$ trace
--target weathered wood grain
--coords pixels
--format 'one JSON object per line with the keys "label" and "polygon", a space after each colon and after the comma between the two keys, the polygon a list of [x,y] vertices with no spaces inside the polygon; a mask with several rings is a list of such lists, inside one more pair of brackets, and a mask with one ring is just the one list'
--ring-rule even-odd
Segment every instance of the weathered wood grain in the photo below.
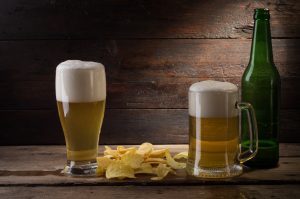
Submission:
{"label": "weathered wood grain", "polygon": [[105,64],[108,80],[108,109],[103,130],[101,143],[139,143],[145,140],[157,143],[182,143],[187,141],[187,119],[186,115],[187,101],[187,89],[191,83],[209,78],[239,83],[240,77],[248,61],[250,48],[250,39],[253,26],[252,21],[253,7],[269,7],[271,12],[274,58],[282,77],[282,108],[287,110],[282,111],[282,128],[281,141],[298,141],[300,97],[299,90],[300,61],[298,57],[300,53],[300,3],[294,0],[236,1],[215,0],[193,1],[184,0],[148,1],[109,0],[99,1],[90,0],[68,1],[52,1],[44,0],[27,2],[20,0],[11,0],[0,2],[0,54],[1,58],[0,75],[0,117],[1,123],[0,132],[0,144],[28,144],[37,143],[42,144],[63,143],[63,137],[55,109],[54,80],[55,67],[60,62],[67,59],[78,59],[99,61]]}
{"label": "weathered wood grain", "polygon": [[[114,109],[112,110],[107,110],[105,114],[104,122],[101,134],[100,143],[107,144],[138,144],[142,142],[148,141],[161,144],[168,143],[187,143],[188,136],[187,131],[187,117],[188,119],[187,110],[177,109]],[[13,144],[11,145],[34,144],[63,144],[64,140],[62,131],[58,117],[57,111],[46,111],[36,110],[34,111],[1,111],[0,117],[1,123],[0,145]]]}
{"label": "weathered wood grain", "polygon": [[[149,176],[143,175],[135,179],[115,180],[109,180],[100,177],[96,178],[75,178],[63,176],[60,172],[64,165],[65,161],[65,150],[64,146],[32,146],[21,146],[17,147],[0,147],[1,156],[0,163],[0,186],[29,186],[55,186],[88,185],[177,185],[182,184],[189,185],[204,184],[202,185],[233,184],[237,185],[242,184],[280,184],[284,183],[293,184],[300,184],[300,162],[299,153],[298,153],[297,157],[281,157],[278,168],[256,170],[247,168],[245,168],[244,174],[235,178],[221,180],[207,179],[201,179],[187,176],[184,170],[177,170],[177,175],[170,175],[162,181],[151,181]],[[187,149],[186,145],[172,146],[165,146],[161,145],[156,148],[169,147],[172,153],[180,151],[184,151]],[[293,149],[299,152],[299,143],[298,145],[291,146],[289,150]],[[290,145],[286,144],[281,146],[281,150],[286,151],[288,150],[283,148]],[[102,147],[99,151],[103,151]]]}
{"label": "weathered wood grain", "polygon": [[[107,105],[111,108],[187,108],[187,94],[188,88],[192,83],[209,78],[219,80],[225,80],[238,83],[248,61],[250,48],[250,40],[203,40],[142,40],[98,41],[35,41],[13,42],[0,42],[0,49],[2,64],[0,68],[0,88],[5,95],[0,95],[0,109],[52,109],[55,105],[54,79],[56,66],[59,62],[71,58],[100,61],[105,64],[108,78],[108,96]],[[274,58],[282,77],[282,107],[287,109],[292,108],[300,108],[300,93],[294,91],[300,88],[299,78],[300,72],[300,61],[297,56],[300,52],[300,40],[282,39],[284,40],[274,40]]]}
{"label": "weathered wood grain", "polygon": [[[33,172],[44,171],[54,172],[62,168],[65,163],[66,159],[66,150],[65,146],[51,145],[45,145],[41,146],[35,145],[31,145],[29,146],[0,146],[0,170],[13,172],[16,171],[22,172],[31,171]],[[300,157],[300,143],[280,143],[280,157],[283,158]],[[188,150],[188,145],[186,144],[167,145],[155,145],[154,148],[157,149],[168,148],[172,154],[176,154]],[[102,154],[104,150],[104,145],[99,145],[99,154]],[[125,145],[125,147],[137,147],[140,145]],[[109,145],[114,149],[118,146],[116,145]]]}
{"label": "weathered wood grain", "polygon": [[[102,62],[106,67],[106,72],[110,82],[122,81],[137,82],[142,81],[147,82],[158,80],[165,78],[202,78],[206,77],[223,78],[240,77],[248,63],[251,45],[251,40],[233,39],[170,39],[164,40],[160,39],[156,40],[142,39],[144,40],[89,40],[69,41],[65,40],[43,41],[0,41],[1,64],[0,71],[0,75],[1,81],[54,81],[55,71],[56,66],[62,61],[69,59],[93,60]],[[274,61],[279,70],[282,77],[295,77],[300,75],[300,63],[298,56],[300,53],[300,39],[273,39]]]}
{"label": "weathered wood grain", "polygon": [[[184,109],[188,107],[188,90],[191,84],[200,81],[211,79],[222,81],[228,81],[240,85],[240,77],[235,78],[166,78],[161,80],[149,81],[130,82],[130,80],[122,82],[109,83],[107,86],[107,107],[115,109],[131,108],[134,109],[160,108],[173,109],[175,108]],[[54,82],[50,81],[24,81],[20,82],[0,82],[0,88],[4,94],[0,96],[0,110],[33,110],[56,109],[56,103]],[[291,77],[287,78],[282,78],[281,101],[281,109],[300,109],[300,92],[294,92],[300,88],[300,77]]]}
{"label": "weathered wood grain", "polygon": [[[100,143],[105,144],[139,144],[146,141],[158,144],[172,143],[173,144],[180,144],[188,142],[188,111],[185,109],[107,109],[105,115],[103,126],[100,139]],[[57,112],[50,110],[32,110],[30,111],[0,111],[1,128],[0,139],[0,145],[16,145],[39,144],[64,144],[64,139],[62,129],[59,121]],[[299,134],[300,115],[298,110],[282,110],[281,115],[281,128],[279,136],[280,142],[300,142]]]}
{"label": "weathered wood grain", "polygon": [[270,9],[272,18],[272,32],[274,37],[299,37],[300,25],[300,6],[299,1],[293,0],[275,1],[277,0],[253,1],[248,0],[238,1],[214,0],[192,1],[184,0],[150,1],[110,0],[100,1],[90,0],[70,2],[66,0],[62,1],[57,1],[39,0],[26,2],[19,0],[11,0],[1,2],[0,27],[0,39],[54,39],[110,38],[231,38],[250,37],[253,24],[253,9],[257,7],[267,7]]}
{"label": "weathered wood grain", "polygon": [[99,187],[95,186],[78,186],[74,187],[70,186],[60,187],[0,187],[0,193],[2,197],[11,199],[38,198],[45,199],[49,198],[50,199],[54,198],[59,199],[71,198],[78,199],[97,199],[101,196],[102,199],[122,199],[133,198],[154,199],[152,198],[161,199],[171,198],[202,199],[222,199],[226,198],[243,199],[253,199],[258,198],[262,199],[279,198],[283,199],[298,198],[300,193],[299,185],[278,185],[274,186],[266,185],[258,185],[246,186],[229,185],[225,186],[103,186]]}

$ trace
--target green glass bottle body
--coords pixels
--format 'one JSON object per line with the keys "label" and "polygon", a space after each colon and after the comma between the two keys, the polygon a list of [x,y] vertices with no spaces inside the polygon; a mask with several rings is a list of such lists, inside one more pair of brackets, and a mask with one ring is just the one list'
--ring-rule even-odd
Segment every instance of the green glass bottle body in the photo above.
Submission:
{"label": "green glass bottle body", "polygon": [[[269,19],[270,19],[269,10],[265,9],[255,9],[254,18],[255,22],[252,41],[251,54],[249,63],[243,75],[241,83],[242,84],[241,89],[242,90],[241,97],[243,101],[251,103],[255,110],[258,128],[258,133],[259,143],[258,152],[254,158],[246,162],[245,165],[252,167],[265,167],[263,168],[273,167],[277,165],[279,158],[279,145],[278,141],[279,125],[280,97],[281,84],[280,81],[280,76],[273,61],[272,45],[271,40],[270,24]],[[248,148],[249,142],[247,121],[246,116],[242,114],[242,148]]]}

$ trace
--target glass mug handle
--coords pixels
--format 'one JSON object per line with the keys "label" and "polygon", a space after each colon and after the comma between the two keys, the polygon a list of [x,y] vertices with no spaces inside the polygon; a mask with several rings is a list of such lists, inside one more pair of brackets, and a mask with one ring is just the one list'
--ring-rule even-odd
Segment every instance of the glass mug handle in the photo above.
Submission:
{"label": "glass mug handle", "polygon": [[241,103],[237,103],[236,106],[239,110],[244,111],[246,111],[247,115],[248,124],[249,128],[249,135],[250,141],[248,150],[244,151],[245,152],[240,151],[240,156],[239,154],[238,161],[239,159],[240,163],[243,163],[249,160],[255,156],[258,150],[258,134],[257,125],[254,108],[253,108],[251,104],[246,102],[239,102]]}

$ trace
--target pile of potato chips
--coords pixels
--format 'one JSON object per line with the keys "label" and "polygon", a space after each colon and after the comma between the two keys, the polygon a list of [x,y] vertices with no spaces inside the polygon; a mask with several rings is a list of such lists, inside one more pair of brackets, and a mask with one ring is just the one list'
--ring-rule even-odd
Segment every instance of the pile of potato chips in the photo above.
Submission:
{"label": "pile of potato chips", "polygon": [[144,143],[137,148],[134,147],[126,148],[122,146],[118,146],[115,150],[105,145],[104,157],[97,157],[98,168],[97,169],[97,176],[104,176],[108,179],[115,178],[121,179],[128,178],[135,178],[137,174],[147,174],[156,175],[150,179],[152,180],[160,180],[167,176],[169,172],[174,174],[176,169],[182,169],[186,167],[186,163],[178,162],[174,160],[176,159],[187,158],[187,152],[183,152],[176,155],[172,157],[168,149],[164,149],[154,150],[152,143]]}

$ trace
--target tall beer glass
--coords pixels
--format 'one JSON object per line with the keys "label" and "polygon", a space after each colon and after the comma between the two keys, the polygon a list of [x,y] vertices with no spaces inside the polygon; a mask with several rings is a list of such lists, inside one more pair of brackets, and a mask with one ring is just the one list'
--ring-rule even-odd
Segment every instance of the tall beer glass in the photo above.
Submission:
{"label": "tall beer glass", "polygon": [[106,91],[106,85],[105,68],[101,63],[80,61],[81,60],[69,60],[59,64],[56,69],[56,96],[59,116],[65,137],[67,152],[67,164],[64,170],[65,173],[69,175],[94,175],[97,167],[96,160],[98,149],[99,136],[100,134],[105,109]]}
{"label": "tall beer glass", "polygon": [[[257,126],[254,111],[251,105],[244,102],[238,103],[238,89],[236,85],[228,82],[221,82],[208,80],[196,83],[191,86],[189,90],[189,152],[187,164],[187,170],[188,174],[198,177],[209,178],[225,178],[242,174],[242,163],[254,157],[257,152],[258,145],[257,138]],[[244,152],[240,152],[239,118],[239,109],[247,112],[250,132],[250,142],[249,149]]]}

